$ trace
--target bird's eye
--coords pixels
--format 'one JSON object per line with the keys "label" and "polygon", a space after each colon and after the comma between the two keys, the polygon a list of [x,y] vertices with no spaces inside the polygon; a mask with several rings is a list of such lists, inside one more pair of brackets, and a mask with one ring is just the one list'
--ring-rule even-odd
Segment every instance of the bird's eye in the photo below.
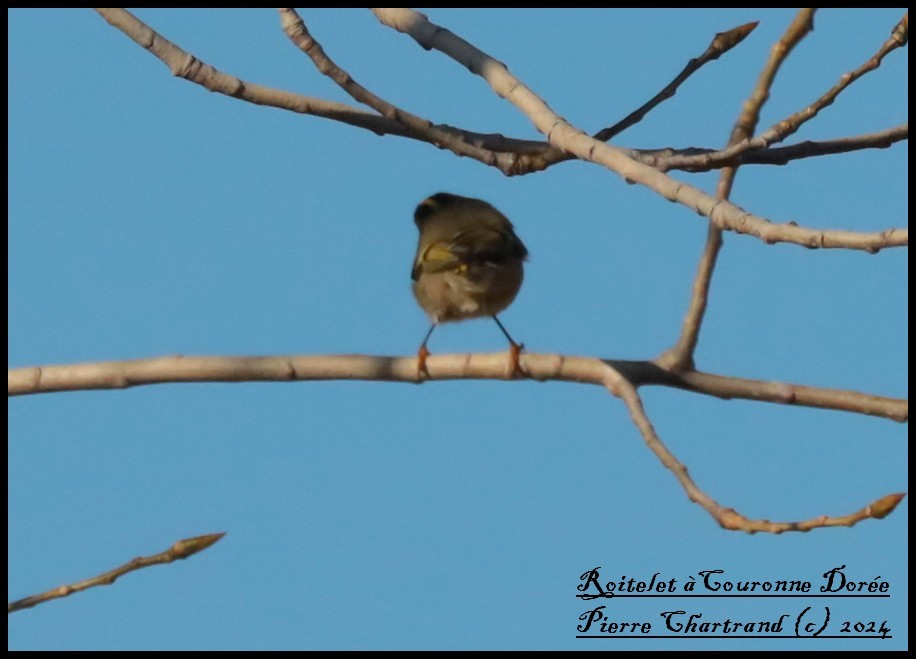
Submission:
{"label": "bird's eye", "polygon": [[420,226],[437,210],[438,206],[437,202],[432,198],[428,198],[419,204],[415,211],[415,215],[414,219],[416,224]]}

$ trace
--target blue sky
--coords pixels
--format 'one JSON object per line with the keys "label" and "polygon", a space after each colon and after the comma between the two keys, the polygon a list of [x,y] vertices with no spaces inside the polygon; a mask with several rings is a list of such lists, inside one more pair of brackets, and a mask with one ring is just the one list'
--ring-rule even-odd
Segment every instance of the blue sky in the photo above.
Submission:
{"label": "blue sky", "polygon": [[[622,404],[597,387],[556,383],[463,381],[406,385],[369,382],[188,384],[14,398],[8,407],[8,595],[13,599],[96,574],[188,536],[225,530],[222,542],[187,561],[130,574],[117,583],[12,615],[7,643],[15,649],[469,648],[760,649],[900,649],[908,647],[907,499],[885,520],[779,536],[726,532],[693,503],[643,443]],[[532,254],[521,294],[501,319],[531,351],[625,359],[653,358],[676,340],[705,233],[705,220],[593,165],[574,162],[516,179],[427,145],[221,97],[182,80],[90,10],[9,11],[8,347],[10,367],[184,354],[414,353],[428,326],[410,293],[408,274],[416,242],[413,208],[438,190],[485,198],[509,215]],[[719,32],[752,20],[762,23],[743,45],[695,74],[672,99],[615,141],[623,146],[722,146],[770,48],[794,15],[788,9],[689,11],[429,11],[430,17],[502,61],[558,112],[585,131],[612,124],[657,92]],[[908,397],[908,252],[812,251],[729,234],[721,258],[696,359],[703,371]],[[658,433],[711,496],[751,517],[787,520],[846,514],[907,485],[907,425],[845,413],[716,399],[657,387],[642,392]],[[599,565],[607,578],[695,578],[701,570],[721,569],[737,580],[819,579],[842,564],[855,579],[889,581],[890,599],[635,599],[607,603],[615,618],[661,624],[660,612],[684,608],[714,619],[768,619],[829,605],[833,621],[888,621],[892,640],[576,640],[578,575]],[[332,57],[375,93],[438,123],[537,139],[527,119],[454,62],[380,25],[367,10],[304,10],[306,24]],[[891,148],[740,170],[732,199],[758,215],[818,227],[872,231],[907,224],[907,144]],[[287,41],[272,10],[138,11],[161,34],[221,70],[252,81],[322,98],[351,101]],[[875,52],[904,12],[899,10],[824,10],[776,80],[763,127],[804,107]],[[788,142],[869,133],[908,121],[908,53],[901,49]],[[493,322],[477,321],[440,328],[429,346],[434,353],[503,351],[505,342]],[[673,174],[711,192],[717,175]]]}

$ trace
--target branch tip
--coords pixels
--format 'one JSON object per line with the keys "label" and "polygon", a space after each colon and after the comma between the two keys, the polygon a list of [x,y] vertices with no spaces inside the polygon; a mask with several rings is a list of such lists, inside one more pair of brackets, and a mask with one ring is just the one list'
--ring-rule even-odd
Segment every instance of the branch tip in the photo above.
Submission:
{"label": "branch tip", "polygon": [[173,544],[169,551],[176,558],[183,559],[206,549],[222,539],[226,535],[225,531],[220,533],[208,534],[180,540]]}
{"label": "branch tip", "polygon": [[877,519],[883,519],[895,510],[896,508],[907,494],[904,492],[889,494],[872,503],[870,507],[870,516]]}
{"label": "branch tip", "polygon": [[737,45],[750,35],[759,24],[759,21],[754,21],[739,26],[725,32],[716,34],[709,48],[716,50],[718,54],[716,56],[723,54]]}

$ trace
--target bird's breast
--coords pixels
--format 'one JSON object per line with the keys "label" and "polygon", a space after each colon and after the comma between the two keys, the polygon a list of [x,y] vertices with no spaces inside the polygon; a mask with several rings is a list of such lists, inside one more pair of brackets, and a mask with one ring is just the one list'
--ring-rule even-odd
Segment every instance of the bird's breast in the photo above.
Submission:
{"label": "bird's breast", "polygon": [[496,315],[508,307],[516,297],[523,279],[523,267],[521,259],[497,264],[484,262],[463,264],[454,270],[422,273],[413,285],[413,292],[418,302],[434,323],[458,321],[478,317]]}

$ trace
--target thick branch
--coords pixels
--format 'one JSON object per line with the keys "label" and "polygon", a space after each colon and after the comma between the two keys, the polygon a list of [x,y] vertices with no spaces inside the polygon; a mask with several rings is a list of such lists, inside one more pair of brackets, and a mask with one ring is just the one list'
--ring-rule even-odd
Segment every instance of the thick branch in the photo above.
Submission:
{"label": "thick branch", "polygon": [[753,215],[726,200],[717,200],[696,188],[675,180],[665,174],[632,159],[623,151],[589,136],[559,116],[541,99],[510,73],[504,65],[447,30],[431,23],[423,14],[406,9],[377,9],[373,12],[381,22],[414,38],[422,47],[441,51],[486,80],[494,91],[517,106],[547,138],[550,143],[584,160],[599,163],[627,180],[639,183],[655,191],[667,199],[680,203],[713,221],[718,228],[754,235],[767,243],[788,242],[814,248],[846,248],[876,252],[886,247],[908,245],[908,230],[902,228],[870,233],[836,230],[814,230],[801,227],[794,223],[775,224],[765,218]]}
{"label": "thick branch", "polygon": [[97,576],[72,584],[64,585],[46,592],[21,599],[8,604],[8,614],[17,611],[32,607],[51,600],[64,597],[93,587],[112,584],[121,576],[130,572],[156,565],[170,563],[176,560],[184,559],[208,548],[223,537],[225,533],[218,533],[194,537],[178,541],[167,550],[151,556],[135,558],[121,566]]}
{"label": "thick branch", "polygon": [[[351,380],[421,383],[428,380],[489,379],[512,379],[506,353],[434,355],[427,358],[429,378],[418,378],[417,357],[353,355],[304,355],[239,357],[217,356],[172,356],[144,359],[19,368],[8,370],[8,395],[13,396],[68,391],[117,389],[164,383]],[[529,378],[539,381],[562,381],[603,385],[609,372],[618,372],[635,386],[654,385],[685,389],[722,398],[735,398],[840,410],[904,421],[908,419],[908,401],[847,391],[744,379],[695,372],[684,374],[671,372],[650,361],[627,361],[522,352],[520,364]]]}

